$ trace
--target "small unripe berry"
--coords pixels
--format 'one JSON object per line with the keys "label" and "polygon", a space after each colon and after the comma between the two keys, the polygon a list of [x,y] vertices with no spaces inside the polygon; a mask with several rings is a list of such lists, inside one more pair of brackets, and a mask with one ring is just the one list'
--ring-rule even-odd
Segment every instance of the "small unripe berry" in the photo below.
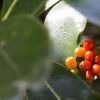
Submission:
{"label": "small unripe berry", "polygon": [[72,73],[77,74],[79,73],[77,72],[79,72],[77,68],[73,69],[75,70],[70,70]]}
{"label": "small unripe berry", "polygon": [[93,55],[96,56],[100,54],[100,53],[98,48],[94,47],[95,48],[91,51],[95,54]]}

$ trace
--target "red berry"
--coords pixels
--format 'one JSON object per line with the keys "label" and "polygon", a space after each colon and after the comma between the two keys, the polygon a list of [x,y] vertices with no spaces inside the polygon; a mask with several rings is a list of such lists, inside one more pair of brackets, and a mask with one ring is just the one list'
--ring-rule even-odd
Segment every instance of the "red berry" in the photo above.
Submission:
{"label": "red berry", "polygon": [[92,67],[92,66],[91,62],[85,60],[81,62],[80,61],[79,68],[83,71],[87,71],[91,69]]}
{"label": "red berry", "polygon": [[92,70],[90,70],[86,72],[86,79],[89,81],[93,81],[95,77],[95,75],[90,71]]}
{"label": "red berry", "polygon": [[77,47],[74,51],[75,55],[78,57],[83,57],[85,54],[86,50],[82,47]]}
{"label": "red berry", "polygon": [[85,60],[92,62],[93,62],[94,58],[94,55],[92,51],[87,51],[85,54],[85,58],[84,56]]}
{"label": "red berry", "polygon": [[65,62],[66,66],[70,69],[75,69],[77,65],[77,62],[75,58],[73,57],[68,57]]}
{"label": "red berry", "polygon": [[87,52],[88,51],[91,50],[89,51],[93,50],[95,44],[93,40],[89,39],[86,39],[83,44],[83,46]]}
{"label": "red berry", "polygon": [[96,76],[100,76],[100,65],[96,64],[94,64],[92,68],[92,73]]}
{"label": "red berry", "polygon": [[100,55],[96,56],[95,55],[94,63],[96,64],[100,64]]}

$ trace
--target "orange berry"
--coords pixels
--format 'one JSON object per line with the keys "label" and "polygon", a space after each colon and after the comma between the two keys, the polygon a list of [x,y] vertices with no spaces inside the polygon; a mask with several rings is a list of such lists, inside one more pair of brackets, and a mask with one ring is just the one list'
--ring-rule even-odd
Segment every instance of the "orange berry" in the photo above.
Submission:
{"label": "orange berry", "polygon": [[66,66],[70,69],[75,69],[77,65],[77,62],[75,58],[73,57],[68,57],[65,61]]}
{"label": "orange berry", "polygon": [[83,57],[85,55],[86,51],[83,47],[77,47],[74,51],[75,55],[78,57]]}

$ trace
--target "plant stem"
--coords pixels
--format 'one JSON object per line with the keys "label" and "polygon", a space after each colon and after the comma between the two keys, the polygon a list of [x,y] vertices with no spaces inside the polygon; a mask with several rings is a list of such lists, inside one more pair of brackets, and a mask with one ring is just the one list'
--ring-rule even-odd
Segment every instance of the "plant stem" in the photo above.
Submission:
{"label": "plant stem", "polygon": [[5,21],[7,19],[11,12],[13,8],[17,2],[19,0],[14,0],[8,10],[4,17],[3,17],[1,21]]}

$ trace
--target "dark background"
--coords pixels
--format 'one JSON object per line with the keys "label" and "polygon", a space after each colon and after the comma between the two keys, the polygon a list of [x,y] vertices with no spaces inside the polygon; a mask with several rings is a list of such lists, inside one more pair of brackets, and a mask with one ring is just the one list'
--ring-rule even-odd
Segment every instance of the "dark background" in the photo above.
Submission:
{"label": "dark background", "polygon": [[1,11],[3,3],[3,0],[0,0],[0,20],[1,18]]}
{"label": "dark background", "polygon": [[0,10],[1,10],[3,2],[3,0],[0,0]]}

